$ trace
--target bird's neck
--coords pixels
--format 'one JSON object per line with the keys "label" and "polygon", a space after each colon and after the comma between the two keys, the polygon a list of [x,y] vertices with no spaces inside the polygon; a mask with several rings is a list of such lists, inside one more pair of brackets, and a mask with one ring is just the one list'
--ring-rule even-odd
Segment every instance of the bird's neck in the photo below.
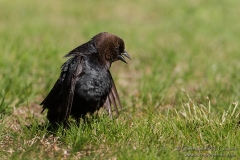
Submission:
{"label": "bird's neck", "polygon": [[96,65],[100,67],[101,65],[101,68],[104,68],[108,70],[109,68],[110,70],[111,64],[109,61],[105,60],[105,58],[98,54],[97,55],[95,54],[91,54],[89,58],[90,62],[91,63]]}

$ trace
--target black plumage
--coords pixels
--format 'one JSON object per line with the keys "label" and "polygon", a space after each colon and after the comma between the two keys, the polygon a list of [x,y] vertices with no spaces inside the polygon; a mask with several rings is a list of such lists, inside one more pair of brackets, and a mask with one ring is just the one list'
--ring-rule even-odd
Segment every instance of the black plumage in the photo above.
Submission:
{"label": "black plumage", "polygon": [[109,70],[111,66],[112,62],[119,60],[126,62],[123,56],[130,58],[128,54],[125,50],[125,45],[123,40],[117,36],[106,32],[104,32],[96,35],[88,42],[70,51],[65,57],[71,57],[62,65],[60,76],[50,92],[42,102],[43,110],[48,109],[47,117],[50,123],[66,123],[70,115],[76,119],[83,118],[87,113],[91,114],[103,107],[107,110],[110,116],[112,117],[112,110],[111,106],[112,104],[118,115],[118,107],[122,107],[119,98],[113,79]]}

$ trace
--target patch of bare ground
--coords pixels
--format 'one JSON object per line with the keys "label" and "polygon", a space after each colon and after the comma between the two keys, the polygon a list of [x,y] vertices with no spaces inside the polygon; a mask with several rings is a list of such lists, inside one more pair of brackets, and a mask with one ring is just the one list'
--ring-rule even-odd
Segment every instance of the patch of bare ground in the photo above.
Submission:
{"label": "patch of bare ground", "polygon": [[5,122],[6,127],[13,130],[17,132],[17,131],[21,130],[21,125],[27,125],[25,126],[31,125],[33,119],[38,121],[40,125],[41,124],[45,123],[44,122],[45,117],[42,113],[41,115],[42,107],[37,104],[32,104],[28,106],[24,105],[19,107],[15,109],[14,110],[12,114],[6,118],[6,124]]}

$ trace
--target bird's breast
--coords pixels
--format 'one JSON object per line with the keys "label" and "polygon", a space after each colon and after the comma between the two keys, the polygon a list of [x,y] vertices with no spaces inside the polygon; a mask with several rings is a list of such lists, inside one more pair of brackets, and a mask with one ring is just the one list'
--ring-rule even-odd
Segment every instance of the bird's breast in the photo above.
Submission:
{"label": "bird's breast", "polygon": [[83,70],[82,74],[78,77],[75,90],[76,91],[75,94],[83,99],[84,99],[87,101],[98,101],[101,99],[106,98],[110,91],[112,86],[111,77],[107,71],[96,69],[91,68],[90,70],[85,71]]}

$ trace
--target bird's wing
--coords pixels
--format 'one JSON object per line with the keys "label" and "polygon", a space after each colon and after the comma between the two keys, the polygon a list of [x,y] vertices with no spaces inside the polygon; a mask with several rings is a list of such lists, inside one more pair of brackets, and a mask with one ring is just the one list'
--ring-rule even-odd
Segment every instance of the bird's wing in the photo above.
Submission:
{"label": "bird's wing", "polygon": [[70,62],[66,64],[64,64],[68,66],[64,66],[66,70],[63,74],[65,74],[62,76],[64,76],[61,88],[61,93],[63,100],[60,106],[60,116],[63,122],[66,122],[71,112],[72,105],[75,89],[76,81],[77,77],[82,71],[82,56],[75,56],[74,58],[70,59]]}
{"label": "bird's wing", "polygon": [[47,96],[42,102],[41,105],[43,105],[43,108],[42,113],[47,107],[48,109],[48,119],[52,122],[67,122],[67,120],[71,112],[72,104],[74,95],[76,80],[78,75],[82,72],[82,69],[83,57],[80,55],[71,58],[62,65],[62,69],[61,74],[59,78],[50,92]]}
{"label": "bird's wing", "polygon": [[112,117],[112,109],[111,107],[113,104],[114,108],[114,109],[117,115],[119,114],[118,109],[119,106],[121,110],[122,108],[122,107],[119,97],[117,90],[112,77],[111,76],[112,86],[112,87],[108,96],[107,97],[107,98],[104,104],[104,107],[108,113],[111,119]]}
{"label": "bird's wing", "polygon": [[93,44],[94,43],[88,42],[74,49],[66,55],[64,56],[67,57],[71,57],[70,59],[65,62],[62,66],[61,75],[48,95],[43,101],[40,105],[43,105],[43,112],[46,108],[50,109],[48,111],[48,119],[51,121],[62,122],[66,123],[69,116],[71,112],[72,104],[75,90],[76,80],[78,76],[82,71],[83,57],[90,54],[95,53],[96,53],[96,50]]}
{"label": "bird's wing", "polygon": [[74,49],[64,56],[65,57],[72,57],[80,54],[79,53],[83,54],[81,55],[87,55],[93,53],[97,53],[97,52],[94,42],[92,40],[88,42],[81,45]]}

